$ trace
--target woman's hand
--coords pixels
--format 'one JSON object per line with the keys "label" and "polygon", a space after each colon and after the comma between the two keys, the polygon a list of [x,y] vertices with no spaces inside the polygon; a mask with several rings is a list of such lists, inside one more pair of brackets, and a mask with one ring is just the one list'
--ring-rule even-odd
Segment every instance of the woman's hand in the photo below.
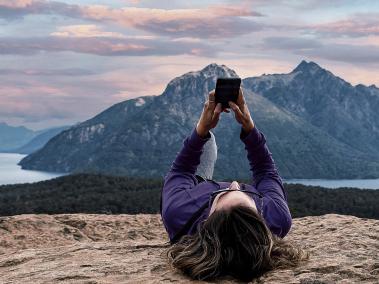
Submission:
{"label": "woman's hand", "polygon": [[239,93],[238,99],[237,100],[237,104],[231,101],[228,102],[235,115],[237,122],[241,124],[244,131],[248,133],[249,132],[254,128],[254,123],[252,119],[247,105],[244,98],[242,88],[240,88]]}
{"label": "woman's hand", "polygon": [[222,104],[218,103],[216,107],[215,98],[215,92],[213,89],[209,94],[208,100],[204,103],[204,107],[200,118],[197,124],[196,129],[197,133],[202,137],[206,137],[208,134],[209,130],[215,128],[219,120],[221,112],[222,112]]}

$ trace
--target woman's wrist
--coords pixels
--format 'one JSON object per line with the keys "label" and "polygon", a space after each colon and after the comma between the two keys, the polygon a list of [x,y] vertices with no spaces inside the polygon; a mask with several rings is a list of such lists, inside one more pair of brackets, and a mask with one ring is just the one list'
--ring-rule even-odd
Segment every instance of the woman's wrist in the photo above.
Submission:
{"label": "woman's wrist", "polygon": [[205,138],[208,136],[209,130],[206,129],[199,124],[196,127],[196,129],[197,133],[200,137]]}
{"label": "woman's wrist", "polygon": [[247,123],[243,125],[242,126],[242,130],[243,128],[244,132],[248,133],[255,127],[254,123],[252,119],[249,119],[251,120]]}

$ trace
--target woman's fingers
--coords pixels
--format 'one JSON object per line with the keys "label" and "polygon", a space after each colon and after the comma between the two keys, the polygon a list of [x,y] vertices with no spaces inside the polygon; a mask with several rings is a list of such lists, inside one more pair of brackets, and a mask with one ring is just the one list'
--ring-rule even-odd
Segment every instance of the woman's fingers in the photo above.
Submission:
{"label": "woman's fingers", "polygon": [[238,117],[241,121],[243,118],[243,114],[239,107],[233,102],[229,101],[229,105],[234,112],[236,116],[237,119]]}
{"label": "woman's fingers", "polygon": [[245,103],[246,104],[244,97],[242,88],[239,89],[239,94],[237,100],[237,104],[241,109]]}
{"label": "woman's fingers", "polygon": [[212,122],[217,122],[219,119],[220,115],[222,111],[222,104],[220,103],[218,103],[214,111],[212,119]]}
{"label": "woman's fingers", "polygon": [[213,112],[214,111],[216,106],[215,99],[215,90],[213,90],[209,92],[208,97],[208,103],[207,108],[208,110]]}
{"label": "woman's fingers", "polygon": [[219,116],[222,111],[222,104],[220,103],[218,103],[215,109],[215,114],[216,112]]}

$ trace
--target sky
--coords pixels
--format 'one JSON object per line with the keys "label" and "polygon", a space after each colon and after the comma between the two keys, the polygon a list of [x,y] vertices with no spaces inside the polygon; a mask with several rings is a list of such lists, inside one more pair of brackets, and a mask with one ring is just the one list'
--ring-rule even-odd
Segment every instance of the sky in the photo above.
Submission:
{"label": "sky", "polygon": [[313,61],[354,85],[361,83],[367,85],[375,84],[379,87],[379,1],[349,0],[301,0],[259,0],[225,1],[201,0],[189,1],[111,0],[105,1],[81,0],[0,0],[0,121],[15,126],[23,125],[35,130],[85,121],[116,103],[129,99],[147,95],[160,95],[170,80],[187,72],[200,70],[210,63],[224,64],[236,71],[241,78],[274,73],[290,73],[302,60]]}

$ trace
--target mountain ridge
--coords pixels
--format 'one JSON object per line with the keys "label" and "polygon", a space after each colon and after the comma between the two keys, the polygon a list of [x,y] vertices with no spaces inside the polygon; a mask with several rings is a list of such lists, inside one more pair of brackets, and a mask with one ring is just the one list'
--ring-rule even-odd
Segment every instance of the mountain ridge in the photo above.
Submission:
{"label": "mountain ridge", "polygon": [[[3,152],[8,153],[29,154],[43,147],[50,139],[58,134],[63,130],[68,128],[71,126],[51,127],[45,129],[35,130],[31,130],[24,126],[11,126],[4,122],[0,122],[0,151]],[[5,148],[4,146],[4,142],[9,142]]]}
{"label": "mountain ridge", "polygon": [[[350,92],[354,87],[313,62],[302,61],[293,71],[287,74],[265,75],[258,77],[249,77],[242,80],[247,103],[258,128],[264,132],[280,172],[284,178],[370,178],[379,177],[379,147],[375,147],[377,137],[370,132],[370,128],[376,128],[375,112],[367,107],[370,113],[367,117],[369,125],[363,128],[364,122],[354,122],[355,116],[364,114],[347,115],[350,107],[355,111],[360,111],[348,100],[345,109],[339,105],[344,102],[343,94],[346,90]],[[145,96],[125,101],[114,105],[88,120],[63,132],[49,141],[44,148],[24,158],[20,163],[23,168],[65,172],[99,172],[137,176],[164,176],[180,148],[184,138],[192,131],[200,115],[203,103],[209,91],[214,89],[217,77],[238,76],[236,72],[226,66],[212,63],[200,70],[188,72],[171,80],[160,96]],[[238,138],[240,129],[231,114],[223,114],[218,126],[214,131],[219,149],[219,154],[215,169],[215,177],[220,178],[239,177],[243,178],[250,175],[245,152]],[[375,95],[370,97],[366,94],[364,98],[373,100],[372,106],[377,104]],[[320,102],[328,107],[327,111],[322,110],[318,104]],[[328,117],[335,117],[335,121],[328,122]],[[356,88],[355,92],[365,93]],[[329,110],[336,110],[335,115]],[[348,98],[354,96],[349,92]],[[318,93],[318,87],[323,92]]]}
{"label": "mountain ridge", "polygon": [[0,122],[0,152],[7,152],[15,148],[20,147],[29,141],[37,135],[34,131],[23,126],[11,126],[4,122]]}
{"label": "mountain ridge", "polygon": [[[265,97],[275,104],[303,118],[315,126],[320,128],[339,140],[343,141],[353,147],[362,151],[366,151],[374,156],[379,157],[379,116],[376,110],[379,106],[379,89],[376,93],[378,96],[371,94],[377,91],[372,90],[368,87],[354,87],[349,83],[322,68],[315,63],[307,63],[304,61],[289,74],[296,74],[292,79],[285,84],[281,83],[280,78],[286,75],[277,75],[276,79],[268,78],[264,83],[253,77],[244,79],[244,86],[249,89]],[[364,135],[365,139],[359,138]]]}

